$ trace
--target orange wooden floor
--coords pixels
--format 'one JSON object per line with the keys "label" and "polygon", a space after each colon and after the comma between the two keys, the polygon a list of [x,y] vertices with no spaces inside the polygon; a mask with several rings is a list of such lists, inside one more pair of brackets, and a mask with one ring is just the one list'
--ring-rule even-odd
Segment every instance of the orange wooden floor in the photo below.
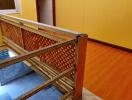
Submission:
{"label": "orange wooden floor", "polygon": [[85,73],[84,80],[84,87],[88,89],[94,93],[98,96],[105,100],[132,100],[132,53],[123,51],[118,49],[114,49],[114,48],[103,45],[89,41],[88,43],[86,63]]}

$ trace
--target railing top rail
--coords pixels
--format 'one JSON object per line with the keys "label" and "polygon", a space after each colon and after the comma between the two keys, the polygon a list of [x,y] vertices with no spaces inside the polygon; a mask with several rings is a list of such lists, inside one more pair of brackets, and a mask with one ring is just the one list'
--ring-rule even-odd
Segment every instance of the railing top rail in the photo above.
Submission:
{"label": "railing top rail", "polygon": [[75,37],[76,37],[81,34],[81,33],[74,31],[69,30],[57,27],[45,24],[33,21],[25,19],[12,16],[4,14],[1,14],[0,12],[0,18],[3,18],[9,20],[16,21],[20,23],[27,24],[34,26],[37,26],[39,28],[51,31],[56,32],[57,32],[61,33],[65,35],[69,35]]}

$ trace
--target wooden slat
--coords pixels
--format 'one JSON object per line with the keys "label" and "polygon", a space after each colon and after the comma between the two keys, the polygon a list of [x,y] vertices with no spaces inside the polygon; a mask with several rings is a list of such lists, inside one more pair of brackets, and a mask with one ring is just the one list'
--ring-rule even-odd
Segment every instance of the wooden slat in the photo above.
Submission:
{"label": "wooden slat", "polygon": [[3,50],[4,50],[8,47],[4,46],[0,46],[0,51]]}
{"label": "wooden slat", "polygon": [[[72,91],[70,91],[64,95],[61,99],[62,100],[71,100],[73,98],[73,93],[75,92]],[[70,97],[71,99],[69,99]]]}
{"label": "wooden slat", "polygon": [[32,90],[17,98],[17,100],[24,100],[28,99],[28,98],[42,90],[50,85],[52,85],[54,82],[63,77],[70,72],[74,70],[75,70],[73,66],[72,68],[68,69],[65,71],[54,77],[43,84]]}
{"label": "wooden slat", "polygon": [[77,39],[75,39],[67,41],[54,44],[47,47],[32,51],[28,53],[21,55],[20,55],[16,57],[10,58],[6,60],[0,62],[0,68],[2,68],[6,66],[8,66],[12,64],[14,64],[27,59],[31,58],[44,53],[54,49],[57,48],[58,48],[65,45],[74,43],[76,40]]}

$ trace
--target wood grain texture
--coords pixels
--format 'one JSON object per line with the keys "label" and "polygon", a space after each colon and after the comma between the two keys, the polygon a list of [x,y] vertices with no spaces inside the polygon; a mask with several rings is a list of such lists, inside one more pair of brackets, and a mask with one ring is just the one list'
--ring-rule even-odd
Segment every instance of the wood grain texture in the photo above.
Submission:
{"label": "wood grain texture", "polygon": [[93,42],[89,41],[87,45],[87,54],[85,71],[84,82],[84,87],[86,88],[97,95],[105,100],[132,100],[132,53],[124,51],[100,44]]}
{"label": "wood grain texture", "polygon": [[76,50],[77,48],[76,54],[77,52],[77,59],[76,57],[77,63],[76,61],[77,67],[76,78],[75,82],[76,80],[75,87],[75,92],[74,96],[75,98],[73,99],[78,100],[82,97],[83,82],[84,76],[85,62],[86,56],[86,52],[88,39],[87,35],[82,36],[84,35],[80,36],[82,37],[78,37],[78,42],[77,46]]}

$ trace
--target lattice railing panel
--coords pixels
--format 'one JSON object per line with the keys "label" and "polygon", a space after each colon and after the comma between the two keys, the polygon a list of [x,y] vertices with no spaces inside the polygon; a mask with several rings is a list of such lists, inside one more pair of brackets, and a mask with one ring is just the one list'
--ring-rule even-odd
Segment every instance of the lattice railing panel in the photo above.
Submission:
{"label": "lattice railing panel", "polygon": [[[32,51],[40,48],[46,47],[53,44],[57,43],[57,41],[53,40],[50,39],[34,33],[20,28],[13,25],[9,24],[5,22],[2,22],[2,26],[4,30],[3,29],[4,33],[4,36],[15,42],[17,44],[22,47],[28,51]],[[41,55],[39,55],[41,61],[45,62],[46,63],[51,66],[51,67],[59,72],[63,72],[65,70],[74,66],[75,62],[75,45],[67,44],[69,45],[63,46],[61,47],[53,50],[49,52],[45,53]]]}
{"label": "lattice railing panel", "polygon": [[37,42],[36,39],[37,41],[36,37],[37,35],[31,32],[25,31],[27,30],[22,30],[23,37],[24,45],[24,49],[29,50],[27,51],[32,51],[38,49],[38,44],[35,42]]}
{"label": "lattice railing panel", "polygon": [[62,72],[67,69],[73,67],[75,63],[75,46],[70,44],[69,44],[65,46],[63,46],[61,47],[53,50],[42,55],[41,55],[40,59],[41,57],[41,61],[45,62],[50,65],[52,66],[50,67],[52,67],[56,70],[60,72]]}
{"label": "lattice railing panel", "polygon": [[[75,63],[75,45],[67,44],[69,45],[63,46],[61,47],[53,50],[49,52],[43,54],[39,56],[41,60],[42,61],[46,63],[52,67],[54,69],[60,72],[62,72],[67,69],[73,67]],[[24,43],[24,46],[26,50],[31,51],[41,48],[46,47],[53,44],[57,43],[57,41],[52,40],[42,36],[36,34],[28,31],[26,30],[22,30]]]}
{"label": "lattice railing panel", "polygon": [[20,46],[23,47],[23,41],[22,37],[21,28],[15,26],[11,24],[1,21],[1,23],[3,31],[3,35],[11,40]]}
{"label": "lattice railing panel", "polygon": [[22,30],[23,36],[24,46],[26,50],[31,51],[44,47],[48,46],[55,43],[57,42],[55,41],[42,36],[36,34],[28,31],[26,30]]}

